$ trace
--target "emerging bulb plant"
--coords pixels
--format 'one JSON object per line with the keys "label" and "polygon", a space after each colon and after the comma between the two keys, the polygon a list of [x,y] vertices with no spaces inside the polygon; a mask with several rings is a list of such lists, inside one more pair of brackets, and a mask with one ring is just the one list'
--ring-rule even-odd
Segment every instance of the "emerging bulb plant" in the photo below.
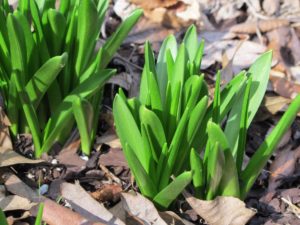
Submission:
{"label": "emerging bulb plant", "polygon": [[96,45],[108,6],[109,0],[61,0],[59,7],[55,7],[56,0],[41,1],[37,0],[20,0],[17,9],[12,10],[7,0],[2,0],[0,4],[0,67],[1,95],[4,99],[5,107],[11,123],[10,131],[14,137],[20,133],[32,133],[36,157],[40,157],[43,152],[48,152],[56,141],[62,144],[70,135],[75,119],[81,136],[82,151],[88,155],[97,129],[97,124],[102,93],[101,89],[105,82],[114,74],[116,70],[109,70],[105,68],[124,39],[142,14],[142,10],[136,10],[119,26],[117,30],[103,45],[100,49],[96,51]]}
{"label": "emerging bulb plant", "polygon": [[243,171],[242,165],[245,149],[247,130],[253,119],[263,99],[267,86],[272,56],[272,52],[267,52],[257,59],[248,71],[242,71],[221,89],[220,85],[221,73],[217,74],[215,91],[213,101],[209,103],[208,98],[208,88],[200,69],[203,54],[204,42],[199,42],[195,26],[191,26],[187,31],[183,40],[179,47],[174,36],[167,37],[162,45],[155,64],[154,54],[149,43],[145,43],[145,63],[142,75],[139,97],[127,99],[122,90],[116,95],[113,106],[113,110],[117,134],[120,138],[125,156],[142,194],[151,199],[160,207],[167,208],[192,180],[195,196],[204,199],[212,199],[220,195],[237,197],[243,199],[248,192],[285,132],[291,124],[300,108],[300,95],[295,99],[273,131],[266,139],[254,155]]}

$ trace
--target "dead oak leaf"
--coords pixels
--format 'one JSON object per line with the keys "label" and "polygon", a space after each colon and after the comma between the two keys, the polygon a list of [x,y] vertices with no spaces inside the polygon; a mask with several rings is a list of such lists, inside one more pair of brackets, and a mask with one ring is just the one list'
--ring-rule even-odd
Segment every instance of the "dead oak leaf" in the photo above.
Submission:
{"label": "dead oak leaf", "polygon": [[129,215],[135,218],[137,219],[135,220],[142,221],[144,225],[145,224],[160,225],[167,225],[167,224],[160,216],[157,210],[152,202],[138,193],[122,193],[121,196],[123,207]]}
{"label": "dead oak leaf", "polygon": [[208,201],[197,199],[190,195],[188,192],[184,191],[183,194],[185,196],[186,200],[189,204],[197,213],[200,216],[209,224],[216,225],[245,225],[256,213],[251,209],[246,208],[244,202],[238,199],[233,197],[221,196],[215,198],[214,200]]}

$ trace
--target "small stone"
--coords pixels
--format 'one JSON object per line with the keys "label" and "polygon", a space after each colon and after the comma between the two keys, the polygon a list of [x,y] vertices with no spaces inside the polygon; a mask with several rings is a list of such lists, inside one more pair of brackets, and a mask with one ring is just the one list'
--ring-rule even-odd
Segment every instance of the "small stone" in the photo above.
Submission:
{"label": "small stone", "polygon": [[49,186],[48,184],[44,184],[40,186],[42,187],[39,188],[39,194],[42,195],[46,194],[48,192]]}

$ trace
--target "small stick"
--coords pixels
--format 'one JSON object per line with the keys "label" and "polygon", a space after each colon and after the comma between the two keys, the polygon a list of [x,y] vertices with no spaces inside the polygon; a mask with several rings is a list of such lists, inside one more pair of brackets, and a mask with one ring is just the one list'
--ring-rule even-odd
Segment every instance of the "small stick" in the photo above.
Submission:
{"label": "small stick", "polygon": [[123,185],[123,183],[121,179],[120,179],[111,172],[103,165],[99,164],[100,169],[105,172],[106,175],[111,179],[117,183],[121,185]]}

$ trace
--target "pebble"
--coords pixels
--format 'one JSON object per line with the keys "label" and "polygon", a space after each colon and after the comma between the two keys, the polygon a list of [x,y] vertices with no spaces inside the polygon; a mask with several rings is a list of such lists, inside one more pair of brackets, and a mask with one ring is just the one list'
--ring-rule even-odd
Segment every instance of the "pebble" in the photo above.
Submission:
{"label": "pebble", "polygon": [[48,192],[49,186],[48,184],[44,184],[40,186],[39,190],[39,194],[42,195],[46,194]]}

